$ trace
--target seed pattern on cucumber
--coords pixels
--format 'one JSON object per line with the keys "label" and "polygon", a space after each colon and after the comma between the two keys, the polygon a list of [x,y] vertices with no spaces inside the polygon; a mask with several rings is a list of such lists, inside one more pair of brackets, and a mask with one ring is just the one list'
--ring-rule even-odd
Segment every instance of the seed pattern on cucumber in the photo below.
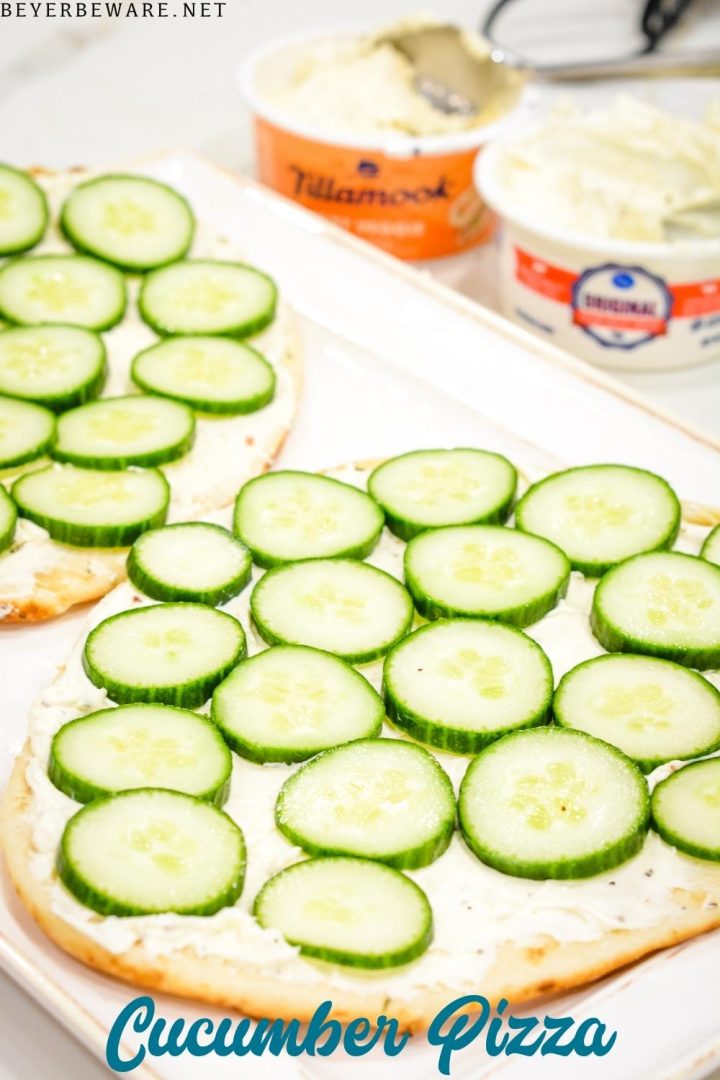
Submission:
{"label": "seed pattern on cucumber", "polygon": [[80,405],[97,396],[102,389],[106,376],[106,351],[101,336],[81,327],[57,325],[43,325],[34,327],[14,327],[0,331],[0,392],[9,396],[29,400],[58,412]]}
{"label": "seed pattern on cucumber", "polygon": [[180,259],[187,253],[192,241],[194,229],[194,217],[186,200],[171,187],[146,177],[113,174],[98,177],[78,185],[63,203],[60,219],[60,225],[67,239],[78,250],[132,272],[152,269]]}
{"label": "seed pattern on cucumber", "polygon": [[395,725],[417,740],[456,753],[473,754],[511,730],[543,723],[549,720],[554,677],[550,663],[540,646],[519,629],[483,620],[457,619],[439,621],[417,629],[393,648],[384,661],[383,686],[388,715]]}
{"label": "seed pattern on cucumber", "polygon": [[482,450],[459,448],[460,449],[414,451],[386,461],[374,470],[368,481],[368,491],[383,508],[389,528],[402,539],[408,540],[428,528],[463,524],[504,522],[511,509],[517,482],[517,471],[505,457]]}
{"label": "seed pattern on cucumber", "polygon": [[328,652],[297,645],[279,645],[266,650],[239,663],[213,693],[212,717],[231,748],[242,757],[255,762],[288,762],[303,761],[321,751],[355,740],[378,735],[385,717],[381,698],[366,679],[345,662]]}
{"label": "seed pattern on cucumber", "polygon": [[302,644],[332,652],[351,663],[367,663],[382,656],[409,631],[413,618],[413,608],[409,594],[396,579],[383,571],[356,560],[338,558],[306,560],[275,568],[267,572],[254,588],[251,598],[251,615],[258,631],[267,644]]}
{"label": "seed pattern on cucumber", "polygon": [[509,734],[482,751],[470,765],[461,785],[458,808],[460,828],[469,847],[483,862],[504,873],[527,878],[581,878],[600,873],[626,861],[641,848],[648,826],[651,805],[646,781],[637,766],[618,750],[585,734],[560,728],[544,727]]}
{"label": "seed pattern on cucumber", "polygon": [[323,857],[296,863],[272,877],[255,898],[254,913],[261,926],[277,929],[305,955],[356,968],[383,969],[407,963],[425,952],[433,935],[432,912],[425,893],[411,880],[395,869],[369,860],[346,857]]}
{"label": "seed pattern on cucumber", "polygon": [[0,269],[0,316],[12,323],[31,325],[57,323],[81,327],[96,331],[108,330],[121,321],[126,307],[126,289],[124,277],[119,271],[89,256],[55,254],[27,256],[11,260]]}
{"label": "seed pattern on cucumber", "polygon": [[610,652],[634,652],[657,656],[699,669],[720,668],[720,568],[704,559],[676,552],[659,552],[636,556],[620,564],[602,578],[595,591],[591,615],[591,627],[600,644]]}
{"label": "seed pattern on cucumber", "polygon": [[195,259],[178,262],[149,273],[143,281],[138,303],[141,318],[160,335],[225,335],[233,337],[245,337],[260,331],[273,322],[278,292],[272,279],[257,269],[244,264],[205,259]]}
{"label": "seed pattern on cucumber", "polygon": [[227,814],[203,799],[162,789],[140,788],[97,799],[80,809],[66,824],[57,859],[58,874],[65,887],[82,903],[102,915],[127,916],[172,912],[183,915],[210,915],[235,902],[241,893],[245,877],[246,851],[242,831]]}
{"label": "seed pattern on cucumber", "polygon": [[193,336],[168,338],[138,354],[132,362],[132,378],[135,384],[145,391],[183,402],[201,412],[220,415],[236,415],[254,412],[266,406],[274,397],[276,380],[273,368],[257,350],[244,342],[221,337]]}
{"label": "seed pattern on cucumber", "polygon": [[397,739],[369,739],[356,741],[320,754],[285,781],[276,804],[276,823],[281,832],[293,843],[314,855],[348,855],[375,859],[400,869],[422,867],[438,858],[450,843],[455,821],[455,798],[450,779],[431,754],[420,747]]}
{"label": "seed pattern on cucumber", "polygon": [[653,827],[665,841],[687,854],[700,859],[720,862],[720,758],[709,758],[683,767],[656,785],[652,795]]}
{"label": "seed pattern on cucumber", "polygon": [[49,216],[47,200],[41,188],[28,173],[6,164],[0,164],[0,256],[16,254],[26,251],[35,246],[42,238],[47,227]]}
{"label": "seed pattern on cucumber", "polygon": [[55,419],[53,414],[43,407],[26,401],[0,396],[0,469],[18,466],[34,460],[46,454],[52,443],[55,431]]}
{"label": "seed pattern on cucumber", "polygon": [[194,708],[204,703],[216,687],[246,652],[245,634],[240,623],[230,615],[200,604],[168,602],[122,612],[105,619],[89,633],[83,652],[83,663],[86,674],[95,685],[104,688],[111,699],[119,704],[139,702],[170,704],[185,708]]}
{"label": "seed pattern on cucumber", "polygon": [[621,465],[594,465],[580,467],[553,474],[531,486],[520,500],[515,510],[515,521],[518,528],[552,541],[567,553],[574,568],[590,576],[600,576],[617,563],[641,552],[670,547],[678,535],[681,511],[677,496],[665,481],[648,471]]}
{"label": "seed pattern on cucumber", "polygon": [[48,775],[55,786],[74,800],[85,803],[120,791],[151,786],[179,791],[222,805],[230,791],[231,754],[216,727],[206,718],[190,711],[159,704],[133,704],[94,712],[65,724],[53,737],[48,766]]}
{"label": "seed pattern on cucumber", "polygon": [[183,522],[144,532],[131,548],[127,563],[128,576],[135,586],[151,598],[163,601],[192,601],[216,606],[227,601],[242,591],[250,581],[252,564],[249,551],[231,532],[218,525],[204,522]]}
{"label": "seed pattern on cucumber", "polygon": [[235,532],[251,550],[255,562],[264,568],[310,558],[344,557],[361,559],[370,554],[377,543],[383,528],[384,518],[379,506],[365,493],[338,480],[316,474],[296,471],[277,471],[250,480],[240,491],[235,504],[234,519]]}
{"label": "seed pattern on cucumber", "polygon": [[105,398],[83,405],[64,413],[58,420],[52,454],[55,459],[87,468],[118,470],[133,466],[154,466],[171,462],[185,455],[192,447],[195,435],[195,418],[189,406],[158,397],[141,395]]}
{"label": "seed pattern on cucumber", "polygon": [[699,757],[720,748],[720,692],[707,679],[683,666],[658,658],[627,654],[609,654],[583,662],[564,675],[557,688],[553,703],[554,718],[562,726],[583,731],[618,747],[647,772],[668,761]]}
{"label": "seed pattern on cucumber", "polygon": [[569,583],[570,565],[564,553],[549,541],[511,529],[495,526],[478,525],[442,528],[423,533],[412,539],[407,546],[404,559],[406,583],[419,613],[429,620],[445,617],[466,616],[500,620],[521,627],[534,623],[554,607],[565,594]]}

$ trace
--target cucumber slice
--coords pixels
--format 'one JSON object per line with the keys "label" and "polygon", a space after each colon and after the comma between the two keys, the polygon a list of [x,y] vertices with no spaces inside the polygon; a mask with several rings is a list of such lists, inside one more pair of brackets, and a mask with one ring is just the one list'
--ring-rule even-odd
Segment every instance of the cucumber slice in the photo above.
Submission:
{"label": "cucumber slice", "polygon": [[624,754],[605,743],[576,731],[548,727],[512,733],[482,751],[471,763],[461,784],[458,807],[460,828],[468,845],[481,861],[502,872],[525,878],[581,878],[594,875],[626,861],[641,848],[648,825],[650,805],[647,783],[639,769]]}
{"label": "cucumber slice", "polygon": [[57,412],[79,405],[97,396],[102,389],[106,376],[106,349],[100,336],[83,328],[58,325],[45,325],[36,327],[16,327],[0,332],[0,392],[9,396],[31,400]]}
{"label": "cucumber slice", "polygon": [[456,753],[473,754],[511,730],[546,723],[550,716],[553,687],[553,675],[550,662],[540,646],[520,630],[497,623],[464,619],[437,622],[414,631],[391,650],[385,661],[383,681],[387,711],[394,724],[419,741]]}
{"label": "cucumber slice", "polygon": [[232,763],[230,752],[214,725],[207,719],[193,712],[164,705],[135,704],[102,710],[69,722],[57,732],[52,741],[47,773],[53,784],[71,798],[84,803],[121,791],[151,786],[183,792],[221,805],[229,794]]}
{"label": "cucumber slice", "polygon": [[293,865],[272,877],[263,887],[255,900],[254,913],[261,926],[276,929],[304,955],[357,968],[375,969],[388,968],[407,963],[425,952],[433,938],[432,912],[425,893],[412,881],[397,870],[368,860],[344,857],[310,859]]}
{"label": "cucumber slice", "polygon": [[69,242],[77,249],[128,271],[142,271],[158,267],[182,258],[190,248],[195,224],[193,214],[186,200],[171,187],[149,178],[131,175],[105,175],[79,185],[64,202],[60,217],[60,225]]}
{"label": "cucumber slice", "polygon": [[47,530],[53,539],[77,546],[104,547],[120,547],[130,545],[143,531],[163,524],[167,513],[170,494],[169,486],[163,475],[156,469],[109,472],[81,469],[71,465],[55,464],[20,477],[13,485],[12,494],[22,515]]}
{"label": "cucumber slice", "polygon": [[602,579],[595,590],[590,620],[593,633],[602,646],[610,652],[636,652],[657,656],[699,669],[720,668],[720,568],[703,559],[675,552],[638,555],[617,566]]}
{"label": "cucumber slice", "polygon": [[194,601],[214,606],[225,602],[240,593],[250,581],[252,564],[249,552],[229,531],[217,525],[201,522],[189,522],[171,525],[144,533],[134,544],[128,556],[127,569],[128,577],[137,588],[153,599],[165,601]]}
{"label": "cucumber slice", "polygon": [[643,552],[670,547],[678,535],[681,516],[680,504],[673,490],[663,479],[648,471],[621,465],[596,465],[570,469],[552,475],[530,487],[514,509],[517,528],[543,537],[557,544],[570,558],[573,568],[587,575],[599,577],[620,561]]}
{"label": "cucumber slice", "polygon": [[425,866],[439,857],[448,848],[455,826],[455,797],[450,779],[432,755],[421,747],[395,739],[366,739],[326,751],[302,767],[284,782],[276,806],[276,823],[281,832],[294,844],[315,855],[347,855],[376,859],[399,869]]}
{"label": "cucumber slice", "polygon": [[274,320],[278,292],[272,279],[253,267],[238,263],[209,260],[187,260],[152,272],[144,279],[138,302],[140,314],[144,321],[161,336],[176,335],[221,335],[243,337],[259,332]]}
{"label": "cucumber slice", "polygon": [[706,537],[701,550],[701,556],[705,559],[717,565],[720,565],[720,525],[716,525]]}
{"label": "cucumber slice", "polygon": [[683,767],[655,786],[652,796],[653,829],[668,843],[689,855],[702,859],[720,862],[720,759],[712,758]]}
{"label": "cucumber slice", "polygon": [[133,466],[153,466],[177,460],[189,451],[193,444],[195,435],[195,417],[188,406],[162,398],[142,395],[103,398],[64,413],[58,420],[56,439],[51,454],[58,460],[88,468],[115,470]]}
{"label": "cucumber slice", "polygon": [[160,342],[138,354],[133,361],[131,373],[134,383],[143,390],[186,403],[198,411],[220,415],[232,415],[252,413],[266,406],[274,397],[276,380],[273,368],[259,352],[246,343],[226,338],[197,336],[171,338]]}
{"label": "cucumber slice", "polygon": [[97,331],[110,329],[122,320],[126,305],[126,289],[123,275],[117,270],[90,257],[77,255],[44,255],[20,258],[10,261],[0,269],[0,313],[8,322],[23,324],[67,324]]}
{"label": "cucumber slice", "polygon": [[604,655],[580,664],[565,675],[558,685],[553,704],[555,719],[562,726],[587,732],[619,748],[647,772],[668,761],[695,758],[720,748],[720,692],[702,676],[679,665],[661,659],[631,655]]}
{"label": "cucumber slice", "polygon": [[0,552],[4,551],[12,545],[17,521],[17,507],[6,491],[4,487],[0,484]]}
{"label": "cucumber slice", "polygon": [[55,417],[50,411],[39,405],[6,397],[0,396],[0,469],[12,467],[27,463],[47,453],[55,433]]}
{"label": "cucumber slice", "polygon": [[172,704],[179,707],[192,708],[202,705],[215,688],[246,653],[245,635],[241,624],[230,615],[199,604],[170,602],[122,612],[103,620],[88,634],[83,653],[83,667],[93,684],[106,690],[111,699],[120,704],[140,702]]}
{"label": "cucumber slice", "polygon": [[405,580],[419,613],[429,620],[456,615],[496,619],[522,627],[535,622],[552,609],[565,594],[569,583],[570,565],[564,553],[551,542],[510,529],[494,526],[446,527],[422,534],[409,542],[405,552]]}
{"label": "cucumber slice", "polygon": [[69,821],[63,833],[57,860],[58,875],[66,887],[81,903],[102,915],[127,916],[172,912],[183,915],[207,916],[235,903],[243,889],[247,852],[241,830],[226,813],[204,800],[176,792],[149,788],[127,791],[96,800],[79,810]]}
{"label": "cucumber slice", "polygon": [[368,492],[383,508],[388,526],[396,535],[406,540],[429,528],[476,523],[503,523],[509,515],[517,484],[517,474],[513,465],[501,455],[474,449],[421,450],[404,454],[384,462],[371,475],[368,482]]}
{"label": "cucumber slice", "polygon": [[215,690],[212,701],[212,717],[232,750],[247,759],[257,762],[290,762],[303,761],[321,751],[344,743],[378,734],[384,719],[384,707],[381,698],[363,676],[333,654],[302,646],[276,646],[241,662]]}
{"label": "cucumber slice", "polygon": [[258,477],[245,484],[238,494],[234,514],[234,531],[252,551],[254,560],[259,566],[268,567],[309,558],[341,556],[362,559],[371,553],[378,541],[384,525],[383,515],[378,505],[365,493],[340,481],[311,473],[291,471],[281,471]]}
{"label": "cucumber slice", "polygon": [[6,164],[0,164],[0,255],[18,254],[35,246],[42,238],[47,227],[49,216],[47,200],[42,190],[29,174]]}
{"label": "cucumber slice", "polygon": [[315,559],[271,569],[260,579],[251,596],[251,612],[254,623],[263,639],[270,644],[299,644],[311,646],[331,652],[352,663],[369,662],[385,654],[411,628],[413,617],[412,602],[407,592],[397,580],[385,572],[358,561],[342,559]]}

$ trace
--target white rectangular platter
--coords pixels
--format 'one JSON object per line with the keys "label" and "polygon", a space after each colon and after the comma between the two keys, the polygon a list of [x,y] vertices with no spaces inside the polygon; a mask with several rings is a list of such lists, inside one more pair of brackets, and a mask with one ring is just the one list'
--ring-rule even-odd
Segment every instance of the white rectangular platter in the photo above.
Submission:
{"label": "white rectangular platter", "polygon": [[[504,452],[522,468],[552,468],[564,463],[621,461],[651,468],[663,474],[687,500],[720,506],[719,447],[708,438],[658,414],[613,381],[545,345],[415,271],[406,268],[250,182],[236,178],[187,153],[177,151],[142,161],[135,168],[178,186],[213,230],[223,231],[240,253],[275,276],[285,297],[300,314],[306,381],[300,415],[280,459],[284,466],[319,468],[423,446],[477,445]],[[480,1043],[455,1056],[452,1076],[463,1078],[603,1078],[691,1078],[705,1076],[720,1060],[720,932],[663,953],[589,988],[537,1008],[538,1014],[598,1016],[620,1034],[611,1055],[602,1059],[487,1058]],[[121,1007],[137,994],[133,989],[88,971],[51,945],[20,906],[4,873],[0,879],[0,965],[102,1057],[108,1029]],[[3,787],[24,737],[27,711],[37,690],[48,683],[80,629],[82,612],[36,627],[3,627],[0,636],[3,738],[0,742],[0,783]],[[437,1075],[437,1053],[418,1036],[399,1058],[304,1058],[202,1059],[202,1072],[210,1080],[233,1076],[359,1080],[371,1070],[378,1080],[423,1080]],[[198,1075],[198,1059],[161,1057],[143,1066],[133,1074],[180,1080]],[[216,1011],[156,995],[158,1013],[169,1018],[219,1015]]]}

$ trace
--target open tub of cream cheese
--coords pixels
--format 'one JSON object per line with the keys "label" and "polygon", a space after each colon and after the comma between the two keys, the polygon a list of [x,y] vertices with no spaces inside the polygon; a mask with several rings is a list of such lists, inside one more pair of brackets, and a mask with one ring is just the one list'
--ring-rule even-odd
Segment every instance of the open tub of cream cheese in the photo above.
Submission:
{"label": "open tub of cream cheese", "polygon": [[[569,102],[561,103],[540,122],[493,145],[476,165],[476,180],[483,197],[501,218],[498,246],[501,301],[504,314],[578,356],[609,369],[650,370],[687,367],[720,355],[720,106],[712,102],[713,85],[705,80],[650,83],[642,93],[647,100],[613,91],[597,109],[586,111]],[[677,115],[678,100],[695,119]]]}
{"label": "open tub of cream cheese", "polygon": [[[240,72],[241,87],[254,115],[258,174],[263,183],[402,259],[425,259],[455,254],[482,242],[490,237],[495,219],[475,190],[471,175],[478,150],[516,113],[523,92],[523,77],[508,70],[506,85],[472,116],[448,115],[430,105],[414,87],[415,70],[409,61],[380,35],[345,28],[278,40],[251,55]],[[489,48],[481,38],[467,32],[463,37],[467,48],[482,52]],[[405,28],[427,21],[418,17],[398,24]]]}

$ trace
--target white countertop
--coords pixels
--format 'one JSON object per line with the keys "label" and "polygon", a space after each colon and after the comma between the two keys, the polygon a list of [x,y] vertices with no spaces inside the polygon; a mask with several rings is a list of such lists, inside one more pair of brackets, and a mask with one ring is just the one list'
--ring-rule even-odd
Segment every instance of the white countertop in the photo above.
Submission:
{"label": "white countertop", "polygon": [[[5,19],[0,21],[0,142],[2,158],[18,165],[41,164],[57,168],[81,163],[110,164],[165,146],[184,144],[243,172],[253,168],[249,119],[235,87],[234,70],[240,56],[270,37],[302,28],[359,20],[375,25],[415,8],[434,5],[400,0],[366,0],[342,21],[332,0],[273,0],[228,0],[223,18],[194,19]],[[91,1080],[108,1072],[6,977],[0,975],[0,1077],[76,1077]],[[717,434],[720,411],[720,363],[714,363],[690,371],[626,376],[628,382],[637,390],[696,425]],[[460,261],[437,264],[432,268],[444,281],[486,302],[492,302],[492,253],[490,248]],[[600,40],[602,35],[616,36],[629,0],[584,0],[582,22],[573,25],[573,41]],[[475,24],[489,0],[444,0],[441,9],[450,20]],[[578,8],[576,0],[546,0],[553,10],[550,26]],[[708,37],[704,30],[691,32],[706,45]],[[719,4],[711,19],[720,31]],[[709,1],[699,7],[711,16]]]}

